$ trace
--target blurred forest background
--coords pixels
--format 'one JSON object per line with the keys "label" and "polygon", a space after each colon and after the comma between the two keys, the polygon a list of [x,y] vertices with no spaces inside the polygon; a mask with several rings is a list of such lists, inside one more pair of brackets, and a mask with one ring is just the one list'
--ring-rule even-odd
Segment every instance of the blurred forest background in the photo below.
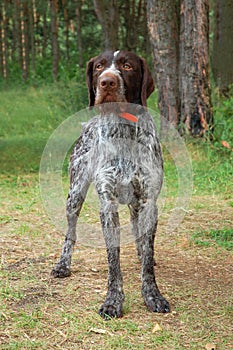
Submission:
{"label": "blurred forest background", "polygon": [[[144,0],[109,1],[89,0],[1,0],[0,7],[0,157],[1,171],[34,171],[38,169],[39,159],[47,138],[51,133],[65,118],[88,105],[88,98],[85,80],[85,67],[88,60],[105,49],[122,49],[132,51],[146,58],[153,73],[158,88],[149,101],[149,107],[155,109],[159,108],[161,114],[179,129],[182,135],[191,135],[193,143],[197,142],[196,136],[203,136],[219,151],[231,156],[233,145],[233,99],[232,94],[233,72],[233,4],[231,0],[196,0],[159,0],[148,1]],[[15,159],[15,164],[8,161],[12,154]]]}

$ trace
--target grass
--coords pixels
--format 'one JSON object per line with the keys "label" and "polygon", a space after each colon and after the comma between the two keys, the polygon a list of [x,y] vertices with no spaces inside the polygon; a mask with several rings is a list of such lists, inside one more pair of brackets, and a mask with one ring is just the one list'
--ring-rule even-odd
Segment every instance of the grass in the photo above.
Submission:
{"label": "grass", "polygon": [[[29,86],[22,89],[13,88],[2,92],[0,96],[0,159],[1,168],[0,181],[0,234],[1,254],[0,267],[0,349],[46,349],[77,349],[81,350],[110,349],[159,349],[194,350],[205,349],[208,343],[212,343],[214,349],[226,350],[232,348],[232,278],[230,267],[232,259],[233,193],[232,172],[232,99],[225,101],[218,100],[215,104],[216,126],[224,121],[224,129],[216,128],[213,142],[186,139],[186,144],[192,163],[194,187],[190,205],[182,222],[174,233],[166,234],[167,223],[174,210],[178,176],[176,165],[168,151],[164,146],[166,184],[167,188],[165,207],[160,217],[156,243],[157,281],[161,290],[171,304],[172,312],[166,315],[152,314],[147,311],[141,297],[140,268],[133,244],[122,245],[121,258],[126,299],[124,305],[124,318],[105,322],[98,316],[97,311],[104,299],[107,282],[107,266],[105,250],[77,245],[74,253],[71,278],[59,280],[50,278],[50,271],[59,257],[63,236],[51,223],[42,206],[37,172],[42,150],[50,134],[64,119],[87,104],[86,97],[81,98],[82,103],[78,105],[80,86],[73,81],[66,86],[58,84],[36,88]],[[83,220],[86,224],[86,235],[98,225],[97,209],[93,215],[93,205],[91,197],[83,211]],[[150,108],[155,109],[155,94],[149,102]],[[222,145],[223,139],[231,145],[231,150]],[[68,179],[64,176],[64,188]]]}
{"label": "grass", "polygon": [[[1,173],[10,173],[21,174],[38,171],[41,155],[45,145],[49,137],[57,126],[64,120],[77,111],[81,110],[87,106],[87,98],[86,87],[72,80],[71,82],[37,87],[29,86],[22,88],[12,88],[2,91],[0,97],[0,155]],[[230,194],[233,190],[233,184],[230,180],[233,175],[233,154],[232,150],[233,146],[232,134],[233,122],[233,98],[225,101],[215,97],[215,122],[214,141],[211,143],[205,140],[195,140],[187,138],[186,143],[193,169],[193,179],[195,187],[195,195],[207,194],[211,192],[220,193],[224,192]],[[174,184],[177,184],[177,169],[171,156],[164,146],[165,164],[165,176],[169,194],[175,196],[178,189]],[[157,96],[155,92],[149,100],[149,107],[156,112],[157,111],[156,102]],[[231,146],[230,150],[223,146],[221,141],[227,141]]]}
{"label": "grass", "polygon": [[[231,298],[231,275],[229,267],[232,257],[230,250],[222,248],[221,253],[217,245],[212,244],[207,247],[193,245],[189,234],[197,229],[192,223],[205,227],[205,232],[218,231],[225,221],[229,226],[233,224],[232,207],[219,197],[214,205],[215,212],[210,204],[210,198],[193,197],[190,207],[190,212],[179,229],[179,234],[166,235],[163,229],[166,220],[161,216],[156,245],[158,283],[162,291],[171,303],[172,313],[165,315],[148,313],[143,303],[140,290],[140,268],[133,245],[122,246],[122,266],[126,299],[124,306],[124,317],[118,320],[104,321],[98,316],[97,312],[106,292],[107,267],[105,249],[92,249],[81,246],[74,252],[72,277],[66,279],[58,280],[50,278],[50,272],[60,253],[60,248],[63,237],[56,231],[44,212],[40,198],[37,174],[29,175],[1,175],[1,201],[3,205],[1,209],[1,243],[2,251],[0,277],[0,329],[1,349],[109,349],[192,349],[198,350],[206,347],[206,343],[213,343],[216,349],[231,349],[231,319],[232,315]],[[205,220],[204,215],[213,216],[213,220]],[[166,208],[165,218],[171,211]]]}
{"label": "grass", "polygon": [[31,86],[20,88],[13,88],[1,91],[0,102],[0,156],[1,172],[9,173],[21,173],[34,172],[39,170],[40,158],[46,143],[55,128],[65,119],[77,111],[86,107],[87,103],[87,97],[81,85],[70,81],[69,85],[60,83],[49,86],[45,86],[37,88]]}
{"label": "grass", "polygon": [[224,229],[216,230],[212,229],[208,232],[198,232],[193,234],[192,237],[194,243],[200,245],[208,247],[214,242],[219,246],[226,249],[232,250],[233,248],[233,228],[222,228]]}

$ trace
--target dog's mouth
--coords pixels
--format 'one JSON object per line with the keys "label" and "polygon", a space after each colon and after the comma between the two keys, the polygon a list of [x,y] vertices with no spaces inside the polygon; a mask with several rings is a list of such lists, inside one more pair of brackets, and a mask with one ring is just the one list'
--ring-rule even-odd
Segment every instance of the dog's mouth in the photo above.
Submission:
{"label": "dog's mouth", "polygon": [[97,105],[107,103],[122,102],[126,102],[126,99],[121,96],[120,96],[116,93],[111,92],[107,92],[103,94],[102,92],[101,97],[100,96],[96,98],[95,105]]}
{"label": "dog's mouth", "polygon": [[117,102],[117,98],[115,94],[110,93],[106,93],[106,94],[103,98],[103,99],[102,103]]}

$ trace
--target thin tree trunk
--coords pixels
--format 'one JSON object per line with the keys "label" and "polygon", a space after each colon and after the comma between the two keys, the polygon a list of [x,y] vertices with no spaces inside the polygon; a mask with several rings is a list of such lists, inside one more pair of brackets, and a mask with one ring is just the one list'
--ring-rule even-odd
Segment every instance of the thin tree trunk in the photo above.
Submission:
{"label": "thin tree trunk", "polygon": [[96,14],[100,23],[102,27],[102,32],[104,49],[109,50],[117,50],[119,47],[118,37],[119,21],[118,4],[117,0],[109,0],[111,1],[103,0],[94,0],[94,5]]}
{"label": "thin tree trunk", "polygon": [[66,0],[62,0],[63,12],[64,16],[65,30],[65,39],[66,55],[66,59],[69,61],[69,30],[69,19],[68,15],[67,4]]}
{"label": "thin tree trunk", "polygon": [[5,3],[3,2],[0,9],[0,41],[1,47],[0,51],[1,61],[1,66],[2,76],[5,78],[9,77],[8,76],[8,65],[7,67],[8,59],[8,55],[7,36],[7,27],[6,10]]}
{"label": "thin tree trunk", "polygon": [[233,5],[232,0],[215,0],[214,16],[215,20],[214,36],[213,47],[212,62],[213,74],[215,81],[220,89],[221,93],[227,93],[229,85],[233,83]]}
{"label": "thin tree trunk", "polygon": [[158,103],[162,118],[161,123],[162,132],[165,127],[164,118],[166,119],[175,126],[177,126],[179,121],[179,108],[180,104],[179,97],[178,66],[178,18],[176,4],[175,0],[148,0],[147,7],[148,25],[152,46],[152,50],[154,62],[154,66],[159,96]]}
{"label": "thin tree trunk", "polygon": [[22,48],[22,42],[21,35],[22,37],[21,28],[21,16],[20,18],[21,10],[21,0],[15,0],[15,4],[14,2],[15,8],[15,30],[16,28],[15,34],[15,38],[17,46],[17,52],[18,60],[21,70],[23,67]]}
{"label": "thin tree trunk", "polygon": [[16,12],[13,6],[12,13],[12,35],[11,52],[11,60],[15,62],[17,59],[17,26],[17,19]]}
{"label": "thin tree trunk", "polygon": [[3,34],[3,11],[2,7],[4,6],[1,6],[0,9],[0,68],[1,74],[4,78],[3,60],[4,55],[3,52],[3,38],[2,40]]}
{"label": "thin tree trunk", "polygon": [[[125,8],[124,9],[124,25],[125,29],[124,42],[124,48],[127,50],[132,51],[130,50],[135,51],[138,47],[138,37],[142,32],[143,34],[143,27],[147,27],[147,20],[143,23],[142,19],[141,21],[143,7],[142,4],[142,0],[139,0],[139,3],[134,0],[126,0],[124,3]],[[145,26],[142,25],[145,23]]]}
{"label": "thin tree trunk", "polygon": [[22,45],[23,68],[23,80],[26,81],[27,81],[29,74],[29,60],[30,56],[29,51],[29,16],[28,1],[26,2],[27,1],[23,2],[23,9],[21,12],[21,19]]}
{"label": "thin tree trunk", "polygon": [[58,34],[58,20],[57,16],[58,10],[58,0],[50,0],[51,10],[51,32],[52,36],[51,39],[52,47],[53,67],[52,74],[55,81],[57,78],[58,73],[59,57],[59,53]]}
{"label": "thin tree trunk", "polygon": [[82,40],[82,5],[82,1],[78,0],[77,0],[76,11],[76,15],[77,33],[77,41],[78,55],[79,57],[78,62],[80,67],[83,67],[84,65],[83,55]]}
{"label": "thin tree trunk", "polygon": [[128,33],[130,33],[131,22],[130,9],[130,0],[125,0],[124,3],[125,8],[124,21],[125,32],[124,39],[124,47],[126,50],[130,50],[129,45],[129,44],[131,41],[128,37]]}
{"label": "thin tree trunk", "polygon": [[43,15],[42,13],[43,23],[43,31],[42,48],[42,56],[45,60],[46,58],[47,40],[48,39],[47,28],[47,9],[46,5],[43,9]]}
{"label": "thin tree trunk", "polygon": [[208,0],[181,0],[181,23],[180,46],[180,78],[181,108],[181,121],[184,123],[186,130],[194,136],[203,136],[208,129],[208,125],[212,126],[213,122],[209,70],[209,11]]}
{"label": "thin tree trunk", "polygon": [[143,8],[142,25],[142,35],[144,39],[142,46],[142,47],[145,52],[146,56],[152,55],[151,54],[151,46],[150,39],[148,31],[147,18],[147,1],[145,0],[143,2]]}
{"label": "thin tree trunk", "polygon": [[35,74],[35,42],[34,25],[34,17],[37,17],[33,15],[36,11],[34,0],[29,0],[29,24],[30,42],[31,60],[31,66],[33,74],[34,76]]}

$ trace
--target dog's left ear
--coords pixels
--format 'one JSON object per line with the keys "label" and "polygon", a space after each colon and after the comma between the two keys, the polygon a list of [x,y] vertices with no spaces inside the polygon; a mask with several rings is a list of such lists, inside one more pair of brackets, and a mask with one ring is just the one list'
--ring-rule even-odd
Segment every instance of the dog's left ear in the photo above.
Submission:
{"label": "dog's left ear", "polygon": [[144,58],[141,58],[142,70],[143,76],[142,80],[141,97],[141,101],[142,105],[146,107],[147,105],[147,99],[151,94],[154,91],[155,87],[153,78],[146,62]]}
{"label": "dog's left ear", "polygon": [[89,107],[94,106],[95,100],[95,93],[93,85],[93,66],[95,58],[93,58],[87,63],[86,76],[86,80],[88,88],[89,96]]}

